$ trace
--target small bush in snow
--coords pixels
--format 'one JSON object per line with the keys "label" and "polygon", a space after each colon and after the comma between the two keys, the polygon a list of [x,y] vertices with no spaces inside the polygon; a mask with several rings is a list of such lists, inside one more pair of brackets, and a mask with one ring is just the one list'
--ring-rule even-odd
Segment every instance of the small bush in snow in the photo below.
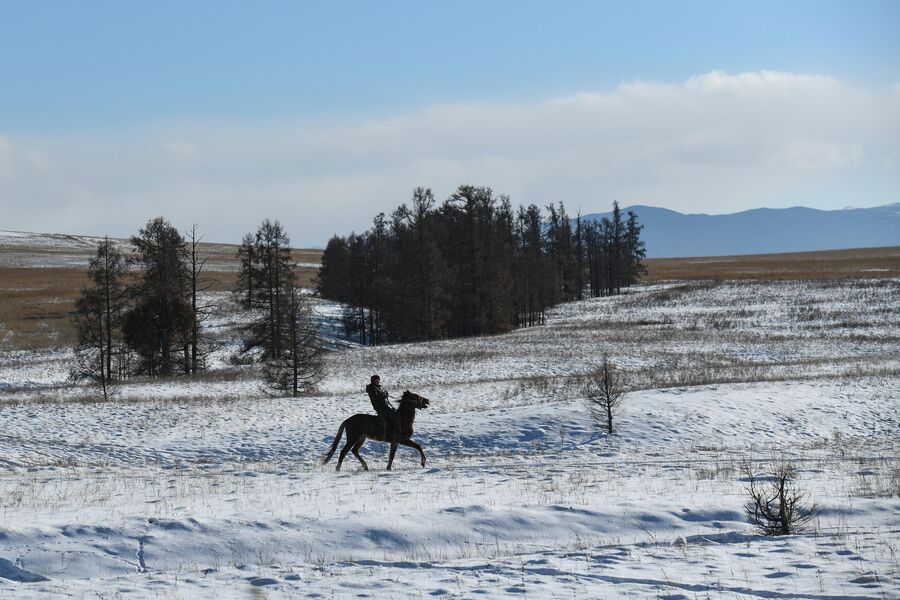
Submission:
{"label": "small bush in snow", "polygon": [[795,533],[818,514],[816,505],[808,502],[806,493],[796,487],[797,471],[790,463],[779,463],[769,474],[769,485],[766,485],[757,478],[749,465],[744,468],[749,481],[748,491],[750,498],[745,505],[745,512],[749,521],[759,531],[765,535],[789,535]]}

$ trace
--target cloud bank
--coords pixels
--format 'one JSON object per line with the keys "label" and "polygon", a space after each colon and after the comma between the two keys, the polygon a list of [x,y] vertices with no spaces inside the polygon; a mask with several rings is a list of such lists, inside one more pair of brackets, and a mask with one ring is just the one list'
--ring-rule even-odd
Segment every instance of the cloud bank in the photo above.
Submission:
{"label": "cloud bank", "polygon": [[123,130],[62,135],[0,135],[0,229],[127,236],[160,213],[182,229],[197,222],[210,240],[236,242],[266,216],[282,220],[296,245],[323,245],[331,234],[366,229],[376,212],[389,212],[409,198],[415,186],[429,186],[441,200],[462,183],[483,184],[510,195],[514,204],[564,202],[571,212],[606,211],[612,202],[653,204],[686,212],[730,212],[762,206],[806,205],[821,208],[872,205],[900,201],[900,87],[866,90],[825,76],[764,71],[736,74],[714,71],[677,83],[634,81],[605,92],[582,93],[530,103],[447,104],[381,118],[319,121],[187,122],[146,125]]}

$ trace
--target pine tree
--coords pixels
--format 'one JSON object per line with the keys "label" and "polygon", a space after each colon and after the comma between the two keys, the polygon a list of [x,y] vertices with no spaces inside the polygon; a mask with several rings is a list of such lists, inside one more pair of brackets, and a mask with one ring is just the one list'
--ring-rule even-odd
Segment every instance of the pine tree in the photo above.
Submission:
{"label": "pine tree", "polygon": [[249,271],[250,279],[255,284],[249,296],[251,308],[256,309],[260,316],[249,326],[244,342],[244,353],[253,349],[261,349],[263,360],[280,358],[282,337],[280,333],[285,318],[284,309],[288,305],[285,301],[294,284],[295,277],[289,244],[289,238],[279,222],[265,219],[258,228],[254,238],[253,257]]}
{"label": "pine tree", "polygon": [[151,376],[167,376],[176,373],[175,353],[180,352],[187,354],[194,322],[194,316],[188,296],[190,277],[185,241],[177,230],[161,217],[148,222],[131,241],[135,254],[135,262],[141,272],[140,279],[132,289],[134,304],[125,319],[124,330],[126,342],[142,359],[137,371]]}
{"label": "pine tree", "polygon": [[637,216],[633,211],[629,211],[625,229],[624,240],[625,247],[624,258],[625,262],[624,269],[623,285],[629,286],[637,282],[642,275],[646,274],[646,268],[643,262],[646,256],[645,244],[640,237],[640,233],[643,229],[643,225],[638,225]]}
{"label": "pine tree", "polygon": [[323,347],[314,323],[311,307],[298,288],[292,287],[278,299],[284,304],[280,312],[283,316],[282,326],[279,331],[281,353],[278,357],[271,357],[265,362],[264,377],[268,385],[276,392],[290,394],[295,397],[312,389],[321,380],[322,374],[321,355]]}
{"label": "pine tree", "polygon": [[612,217],[609,221],[607,235],[608,253],[609,261],[608,294],[619,293],[624,282],[626,266],[625,227],[622,221],[621,210],[616,200],[613,204]]}
{"label": "pine tree", "polygon": [[238,250],[239,269],[236,289],[234,291],[234,295],[238,303],[245,309],[250,309],[253,305],[254,294],[259,276],[258,266],[257,264],[255,243],[253,234],[247,232],[244,236]]}

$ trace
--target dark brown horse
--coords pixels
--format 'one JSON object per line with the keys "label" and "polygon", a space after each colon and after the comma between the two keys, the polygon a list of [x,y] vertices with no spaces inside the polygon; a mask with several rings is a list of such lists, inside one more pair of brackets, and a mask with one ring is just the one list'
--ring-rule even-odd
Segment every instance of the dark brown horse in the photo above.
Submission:
{"label": "dark brown horse", "polygon": [[358,452],[367,439],[383,442],[391,444],[387,469],[391,469],[398,443],[418,450],[421,456],[421,466],[425,466],[426,458],[421,446],[410,439],[412,435],[416,409],[428,408],[430,401],[426,398],[406,390],[399,401],[398,413],[400,424],[400,438],[392,441],[388,439],[389,434],[384,420],[379,416],[367,414],[356,414],[348,418],[342,423],[329,451],[323,460],[323,464],[327,463],[333,455],[341,439],[343,432],[347,431],[347,443],[341,451],[339,457],[336,470],[340,470],[343,460],[350,450],[360,462],[365,470],[369,470],[367,464]]}

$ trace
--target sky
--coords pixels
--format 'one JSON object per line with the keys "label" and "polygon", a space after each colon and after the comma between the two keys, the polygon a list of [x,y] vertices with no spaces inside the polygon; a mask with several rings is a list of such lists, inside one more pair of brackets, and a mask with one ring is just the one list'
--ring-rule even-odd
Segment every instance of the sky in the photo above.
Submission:
{"label": "sky", "polygon": [[761,207],[807,206],[823,209],[876,206],[900,200],[900,2],[526,2],[202,2],[0,2],[0,229],[125,237],[159,214],[184,231],[196,223],[207,240],[236,243],[265,218],[281,220],[296,246],[323,246],[331,235],[366,230],[375,215],[407,202],[416,186],[430,187],[441,201],[462,184],[486,185],[520,205],[563,202],[570,213],[607,212],[615,199],[623,206],[646,204],[691,213],[726,213]]}

